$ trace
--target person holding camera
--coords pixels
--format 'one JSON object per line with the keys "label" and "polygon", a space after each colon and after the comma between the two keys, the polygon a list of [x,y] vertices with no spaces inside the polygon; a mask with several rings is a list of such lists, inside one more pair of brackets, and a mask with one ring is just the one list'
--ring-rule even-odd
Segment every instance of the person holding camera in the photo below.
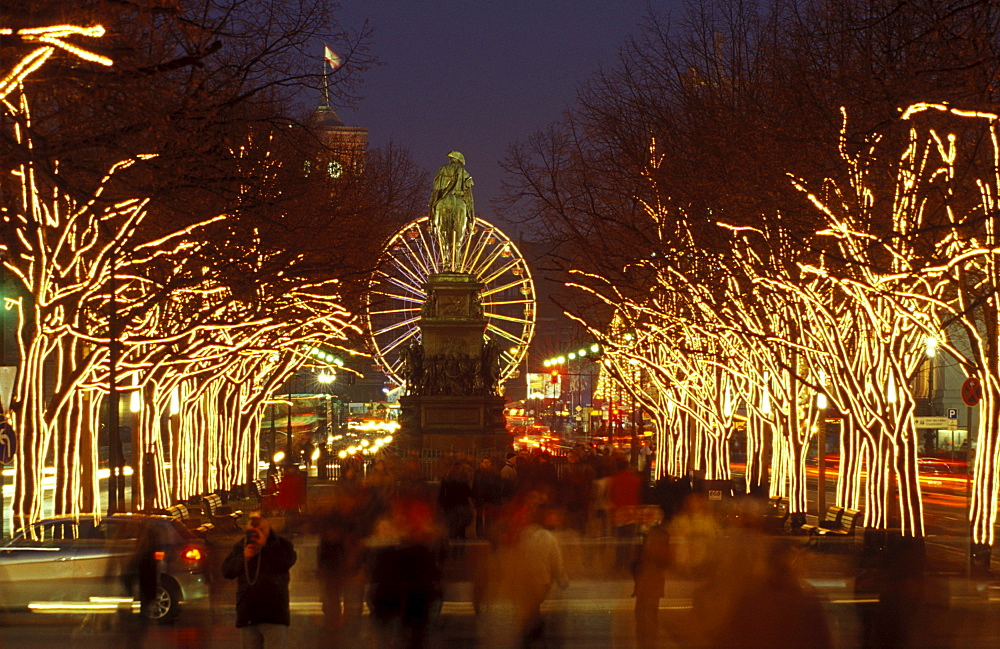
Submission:
{"label": "person holding camera", "polygon": [[289,590],[290,570],[298,559],[292,542],[274,533],[266,518],[258,510],[250,514],[245,538],[236,543],[222,565],[222,575],[228,579],[237,579],[236,627],[241,629],[241,642],[243,649],[283,649],[288,646],[288,628],[290,624]]}

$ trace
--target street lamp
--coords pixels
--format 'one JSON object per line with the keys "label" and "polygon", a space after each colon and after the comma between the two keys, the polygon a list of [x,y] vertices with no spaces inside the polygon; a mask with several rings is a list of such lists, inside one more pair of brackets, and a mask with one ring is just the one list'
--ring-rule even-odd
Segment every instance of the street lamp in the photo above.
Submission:
{"label": "street lamp", "polygon": [[826,465],[825,461],[826,447],[826,417],[825,412],[828,405],[828,401],[826,395],[819,391],[816,396],[816,406],[818,415],[817,428],[818,479],[817,494],[817,516],[823,516],[826,509]]}

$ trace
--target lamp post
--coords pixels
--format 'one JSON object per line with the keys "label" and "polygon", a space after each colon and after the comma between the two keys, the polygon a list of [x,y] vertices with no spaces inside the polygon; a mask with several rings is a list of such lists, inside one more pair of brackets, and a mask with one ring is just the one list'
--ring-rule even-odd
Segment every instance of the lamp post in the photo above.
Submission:
{"label": "lamp post", "polygon": [[292,416],[293,398],[292,385],[295,376],[294,372],[289,378],[287,389],[288,400],[286,420],[286,432],[285,463],[287,467],[292,464]]}
{"label": "lamp post", "polygon": [[331,423],[331,414],[330,409],[331,397],[329,390],[337,375],[325,370],[318,374],[317,379],[323,398],[323,424],[320,433],[319,447],[322,449],[317,460],[317,477],[321,479],[327,479],[327,465],[329,454],[328,441],[331,437],[329,433]]}
{"label": "lamp post", "polygon": [[271,477],[275,472],[275,463],[274,458],[276,451],[276,405],[273,401],[270,405],[271,411],[270,424],[271,422],[270,441],[268,452],[268,477]]}
{"label": "lamp post", "polygon": [[124,498],[123,490],[124,484],[123,462],[119,428],[119,396],[116,375],[120,351],[117,339],[117,323],[118,317],[116,295],[116,251],[113,246],[109,253],[109,301],[108,330],[109,334],[108,361],[109,382],[107,424],[108,459],[109,466],[107,511],[109,515],[118,513]]}
{"label": "lamp post", "polygon": [[826,509],[826,465],[825,458],[826,450],[825,446],[826,438],[826,432],[825,411],[827,407],[827,397],[821,392],[816,394],[817,420],[818,483],[817,486],[817,502],[818,516],[821,521]]}

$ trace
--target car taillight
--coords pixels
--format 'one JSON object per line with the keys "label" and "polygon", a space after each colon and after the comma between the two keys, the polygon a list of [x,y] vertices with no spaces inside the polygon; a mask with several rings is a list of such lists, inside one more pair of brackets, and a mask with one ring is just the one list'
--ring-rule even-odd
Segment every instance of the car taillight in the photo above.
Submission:
{"label": "car taillight", "polygon": [[184,550],[181,555],[183,559],[194,562],[201,561],[203,557],[202,551],[196,547],[189,547]]}
{"label": "car taillight", "polygon": [[154,559],[157,561],[161,561],[165,559],[165,552],[161,551],[155,551],[154,554]]}

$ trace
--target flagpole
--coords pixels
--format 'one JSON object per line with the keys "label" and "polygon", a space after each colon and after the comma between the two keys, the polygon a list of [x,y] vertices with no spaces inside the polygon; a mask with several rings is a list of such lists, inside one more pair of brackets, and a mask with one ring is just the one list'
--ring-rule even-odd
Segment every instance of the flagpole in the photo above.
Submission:
{"label": "flagpole", "polygon": [[327,68],[327,64],[326,60],[325,55],[321,63],[323,69],[322,73],[323,83],[323,91],[324,107],[329,108],[330,104],[329,101],[328,78]]}

